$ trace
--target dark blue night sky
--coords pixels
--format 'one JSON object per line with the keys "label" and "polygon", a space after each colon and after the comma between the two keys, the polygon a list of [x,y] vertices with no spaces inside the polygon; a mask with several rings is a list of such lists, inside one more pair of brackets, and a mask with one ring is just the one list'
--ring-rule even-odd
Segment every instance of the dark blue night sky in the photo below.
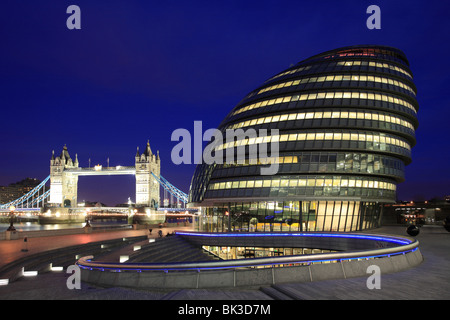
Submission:
{"label": "dark blue night sky", "polygon": [[[397,47],[407,54],[415,79],[420,107],[417,144],[413,149],[413,163],[407,167],[405,182],[398,186],[398,199],[423,199],[450,194],[450,135],[449,60],[450,44],[448,15],[450,4],[446,1],[213,1],[46,1],[2,1],[0,15],[0,71],[1,141],[0,156],[0,186],[29,177],[43,179],[49,175],[49,162],[52,150],[58,155],[66,143],[73,159],[77,153],[81,166],[100,164],[106,166],[108,157],[111,165],[133,165],[137,145],[142,150],[149,139],[153,153],[159,150],[162,161],[161,175],[187,193],[195,165],[173,165],[169,155],[176,142],[171,142],[171,133],[179,127],[193,132],[194,120],[203,121],[203,130],[216,127],[232,108],[249,92],[273,75],[302,60],[324,51],[350,45],[375,44]],[[79,178],[79,200],[101,201],[113,205],[134,197],[134,176]],[[68,30],[66,8],[73,3],[81,8],[81,30]],[[368,30],[366,8],[374,3],[381,8],[381,30]]]}

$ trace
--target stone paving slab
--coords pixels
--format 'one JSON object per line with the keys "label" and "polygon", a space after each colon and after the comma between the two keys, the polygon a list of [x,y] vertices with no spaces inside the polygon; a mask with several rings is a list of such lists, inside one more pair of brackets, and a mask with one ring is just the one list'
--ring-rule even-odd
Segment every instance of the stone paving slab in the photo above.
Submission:
{"label": "stone paving slab", "polygon": [[[308,283],[293,283],[278,286],[301,292],[303,298],[312,300],[323,299],[363,300],[450,300],[450,234],[442,227],[431,227],[424,226],[417,237],[424,260],[419,266],[404,271],[381,275],[381,289],[368,289],[366,282],[370,274],[366,277],[320,281]],[[406,235],[406,227],[384,227],[369,232],[373,233],[382,233],[396,235]]]}

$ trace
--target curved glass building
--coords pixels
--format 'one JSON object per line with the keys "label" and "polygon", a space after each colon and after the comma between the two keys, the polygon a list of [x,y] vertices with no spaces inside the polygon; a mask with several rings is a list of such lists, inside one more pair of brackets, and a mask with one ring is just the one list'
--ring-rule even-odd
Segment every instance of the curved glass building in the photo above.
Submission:
{"label": "curved glass building", "polygon": [[[224,119],[218,129],[224,133],[228,130],[253,129],[257,132],[267,131],[267,137],[243,137],[218,145],[218,150],[227,151],[241,147],[245,149],[245,161],[225,160],[221,162],[198,165],[192,179],[189,195],[189,206],[201,208],[200,230],[214,232],[237,231],[352,231],[368,229],[379,226],[382,214],[382,204],[395,202],[397,184],[403,181],[405,165],[411,163],[411,149],[415,144],[415,130],[418,126],[416,92],[408,61],[404,53],[392,47],[366,45],[341,48],[313,56],[275,75],[247,95]],[[268,142],[277,144],[277,148],[269,148],[266,156],[252,152],[250,147]],[[274,164],[278,167],[275,174],[262,175],[260,170]]]}

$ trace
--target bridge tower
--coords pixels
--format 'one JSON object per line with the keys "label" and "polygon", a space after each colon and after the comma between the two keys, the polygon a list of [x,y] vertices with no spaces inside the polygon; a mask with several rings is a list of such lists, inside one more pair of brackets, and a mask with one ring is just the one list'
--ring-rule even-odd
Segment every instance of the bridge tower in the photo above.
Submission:
{"label": "bridge tower", "polygon": [[159,150],[156,155],[152,153],[149,142],[148,140],[145,151],[141,154],[140,154],[138,146],[135,158],[136,180],[136,205],[141,206],[154,208],[158,208],[160,203],[160,184],[154,178],[151,173],[155,174],[158,178],[160,175],[160,163]]}
{"label": "bridge tower", "polygon": [[50,197],[49,204],[60,207],[66,207],[77,206],[77,198],[78,176],[66,172],[65,169],[69,169],[78,168],[79,164],[78,159],[76,154],[74,162],[70,156],[67,148],[65,144],[60,155],[55,157],[53,150],[52,155],[50,162]]}

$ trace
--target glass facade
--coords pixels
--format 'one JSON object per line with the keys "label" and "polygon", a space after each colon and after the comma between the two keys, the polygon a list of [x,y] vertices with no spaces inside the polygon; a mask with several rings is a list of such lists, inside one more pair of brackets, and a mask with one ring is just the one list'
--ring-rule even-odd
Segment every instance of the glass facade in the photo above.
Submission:
{"label": "glass facade", "polygon": [[[311,248],[300,248],[268,247],[234,247],[212,246],[203,246],[202,248],[206,251],[224,260],[232,260],[239,259],[256,258],[275,257],[279,256],[302,255],[336,252],[332,250],[317,249]],[[271,266],[260,266],[257,268],[273,267]],[[307,262],[303,264],[309,264]]]}
{"label": "glass facade", "polygon": [[[240,231],[356,231],[377,227],[381,219],[382,204],[395,202],[397,184],[403,181],[405,166],[411,162],[411,149],[416,143],[415,132],[418,127],[416,89],[406,56],[400,50],[389,47],[368,45],[336,49],[306,59],[272,77],[251,92],[231,110],[218,129],[224,133],[228,130],[277,130],[273,135],[262,137],[248,135],[218,144],[215,150],[225,154],[231,151],[245,150],[245,159],[198,165],[192,178],[188,206],[201,208],[202,213],[198,223],[199,230],[215,232]],[[261,156],[253,152],[264,143],[277,143],[278,154]],[[275,163],[278,169],[275,174],[264,176],[261,169]]]}
{"label": "glass facade", "polygon": [[369,229],[378,226],[381,213],[379,204],[372,202],[348,201],[263,201],[261,202],[250,202],[218,203],[204,209],[198,226],[200,230],[208,232],[270,232],[285,231],[289,232],[296,231],[338,231],[345,232]]}

